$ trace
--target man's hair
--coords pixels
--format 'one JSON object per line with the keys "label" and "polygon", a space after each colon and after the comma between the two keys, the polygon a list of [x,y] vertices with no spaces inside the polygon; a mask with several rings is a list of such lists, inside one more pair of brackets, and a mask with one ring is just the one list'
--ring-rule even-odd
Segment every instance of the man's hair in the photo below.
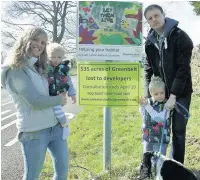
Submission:
{"label": "man's hair", "polygon": [[161,88],[165,89],[165,84],[161,78],[157,76],[152,76],[151,81],[149,84],[149,91],[152,92],[152,90],[157,88]]}
{"label": "man's hair", "polygon": [[144,15],[146,19],[146,13],[149,11],[156,9],[160,10],[161,13],[164,14],[164,12],[161,6],[160,6],[156,4],[151,4],[153,5],[149,5],[146,9],[145,7]]}
{"label": "man's hair", "polygon": [[63,57],[65,53],[65,48],[64,50],[63,46],[59,45],[61,44],[55,43],[49,43],[47,47],[47,53],[48,57],[50,57],[52,52],[59,51],[62,55],[63,53]]}

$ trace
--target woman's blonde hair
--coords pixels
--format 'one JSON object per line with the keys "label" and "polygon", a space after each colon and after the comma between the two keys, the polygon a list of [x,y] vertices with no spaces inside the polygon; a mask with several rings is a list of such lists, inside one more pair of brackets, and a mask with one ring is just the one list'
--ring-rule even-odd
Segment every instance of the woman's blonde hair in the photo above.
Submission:
{"label": "woman's blonde hair", "polygon": [[[46,32],[43,29],[36,27],[28,29],[25,33],[22,34],[22,35],[16,42],[13,48],[12,54],[11,57],[8,58],[8,65],[12,68],[22,68],[25,66],[27,58],[32,58],[29,56],[31,49],[31,41],[41,34],[44,35],[48,40]],[[43,71],[39,73],[46,73],[47,59],[47,57],[46,46],[44,50],[42,53],[39,58],[39,65],[42,70]]]}
{"label": "woman's blonde hair", "polygon": [[151,93],[153,89],[158,88],[163,88],[165,91],[165,84],[162,79],[158,76],[152,76],[151,81],[149,84],[149,92]]}

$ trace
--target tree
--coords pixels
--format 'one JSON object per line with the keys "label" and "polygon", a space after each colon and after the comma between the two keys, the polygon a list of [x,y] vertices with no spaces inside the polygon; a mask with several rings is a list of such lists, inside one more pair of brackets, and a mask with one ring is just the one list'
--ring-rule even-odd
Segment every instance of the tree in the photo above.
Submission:
{"label": "tree", "polygon": [[2,52],[1,50],[1,63],[2,65],[4,61],[6,57],[6,56],[5,52]]}
{"label": "tree", "polygon": [[197,46],[199,53],[200,51],[200,44],[198,44]]}
{"label": "tree", "polygon": [[[2,16],[2,22],[3,26],[2,33],[2,41],[4,46],[9,48],[13,45],[15,40],[19,33],[19,32],[24,31],[25,28],[32,26],[37,26],[43,28],[48,34],[52,42],[62,43],[65,47],[68,52],[75,52],[75,42],[67,43],[71,40],[75,39],[76,35],[75,27],[76,23],[76,13],[75,15],[76,9],[76,1],[13,1],[8,3],[4,16]],[[7,3],[6,1],[2,3]]]}
{"label": "tree", "polygon": [[190,4],[195,8],[193,9],[196,14],[196,15],[200,15],[200,1],[191,1]]}

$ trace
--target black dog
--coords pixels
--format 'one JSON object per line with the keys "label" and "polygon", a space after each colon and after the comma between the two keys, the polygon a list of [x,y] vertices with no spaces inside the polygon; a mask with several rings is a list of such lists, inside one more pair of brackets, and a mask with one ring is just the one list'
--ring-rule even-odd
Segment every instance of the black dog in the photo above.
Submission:
{"label": "black dog", "polygon": [[142,179],[146,179],[165,180],[198,180],[196,176],[194,175],[192,171],[185,167],[180,163],[174,160],[172,160],[160,154],[161,153],[150,151],[152,152],[148,152],[144,153],[143,158],[143,159],[140,171],[140,178]]}

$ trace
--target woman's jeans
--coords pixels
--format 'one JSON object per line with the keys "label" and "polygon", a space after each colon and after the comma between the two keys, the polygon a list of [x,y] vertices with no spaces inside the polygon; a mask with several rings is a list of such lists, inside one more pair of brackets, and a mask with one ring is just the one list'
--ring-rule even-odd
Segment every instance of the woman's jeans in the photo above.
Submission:
{"label": "woman's jeans", "polygon": [[69,154],[68,151],[67,141],[62,139],[63,128],[59,125],[61,124],[59,122],[56,126],[39,131],[26,133],[28,132],[21,132],[18,137],[20,142],[22,143],[22,149],[24,157],[24,170],[25,168],[24,176],[24,180],[38,180],[40,174],[43,167],[47,149],[49,151],[53,161],[54,171],[54,180],[66,180],[68,175]]}

